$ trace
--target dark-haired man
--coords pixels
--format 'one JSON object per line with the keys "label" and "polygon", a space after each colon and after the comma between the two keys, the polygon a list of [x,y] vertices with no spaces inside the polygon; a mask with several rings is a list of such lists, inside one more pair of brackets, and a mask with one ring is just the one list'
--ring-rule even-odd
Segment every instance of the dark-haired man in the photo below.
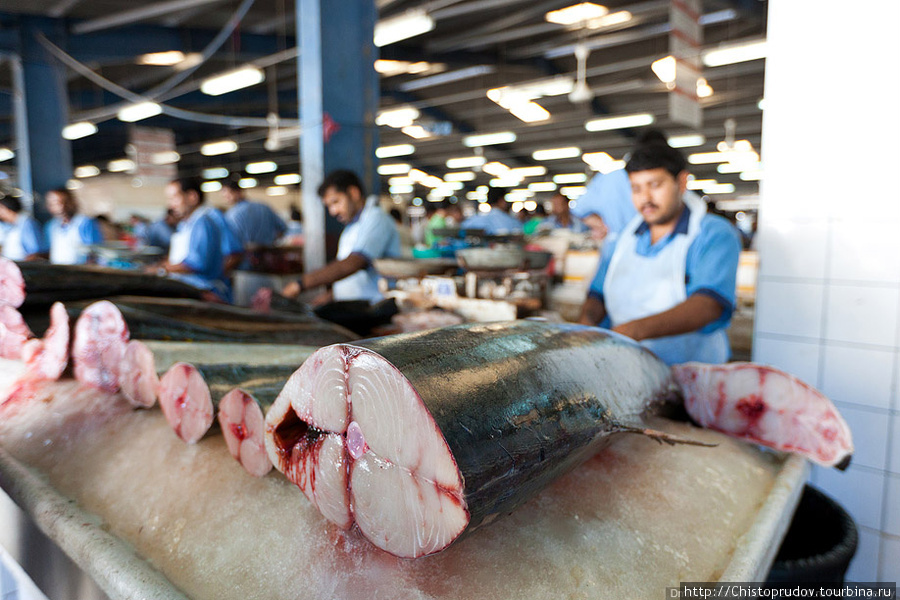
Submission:
{"label": "dark-haired man", "polygon": [[21,202],[16,198],[9,196],[0,199],[0,220],[8,229],[2,244],[2,257],[16,261],[40,259],[42,254],[48,251],[39,223],[31,216],[23,212]]}
{"label": "dark-haired man", "polygon": [[736,271],[741,247],[738,234],[727,220],[707,213],[705,203],[695,194],[686,191],[688,177],[687,164],[680,152],[660,141],[654,140],[638,145],[626,166],[632,188],[632,200],[638,213],[616,239],[604,245],[599,268],[582,309],[581,322],[588,325],[607,324],[614,330],[640,341],[670,365],[690,361],[721,363],[729,359],[730,351],[726,330],[734,308]]}
{"label": "dark-haired man", "polygon": [[46,196],[46,208],[53,218],[45,224],[45,237],[49,246],[50,261],[55,264],[77,264],[86,262],[88,257],[87,246],[104,242],[99,225],[96,220],[79,213],[77,202],[69,189],[59,188],[48,192]]}
{"label": "dark-haired man", "polygon": [[243,189],[235,182],[228,182],[223,189],[223,194],[230,207],[225,214],[225,220],[235,233],[245,249],[256,246],[272,246],[276,240],[284,234],[287,228],[283,220],[266,204],[245,199]]}
{"label": "dark-haired man", "polygon": [[[366,300],[371,303],[383,298],[377,286],[377,274],[372,266],[372,261],[379,258],[401,256],[400,238],[393,220],[377,205],[377,198],[373,197],[367,201],[362,183],[353,171],[337,170],[327,175],[317,191],[328,213],[344,225],[339,241],[336,260],[319,269],[304,274],[300,279],[285,286],[282,292],[286,297],[295,297],[306,289],[332,285],[331,300]],[[323,303],[330,298],[317,298],[316,303]]]}

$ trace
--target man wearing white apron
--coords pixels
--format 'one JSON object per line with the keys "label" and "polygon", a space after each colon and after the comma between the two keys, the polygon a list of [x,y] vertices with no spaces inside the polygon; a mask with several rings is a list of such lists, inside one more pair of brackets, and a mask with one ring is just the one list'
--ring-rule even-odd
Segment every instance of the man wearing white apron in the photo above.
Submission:
{"label": "man wearing white apron", "polygon": [[32,217],[22,211],[21,202],[16,198],[9,196],[0,199],[0,221],[9,226],[9,230],[2,244],[2,257],[16,261],[37,259],[48,250],[39,223]]}
{"label": "man wearing white apron", "polygon": [[324,295],[314,300],[313,304],[322,304],[330,300],[366,300],[373,303],[383,298],[377,286],[378,275],[372,266],[372,261],[379,258],[401,256],[400,238],[393,220],[378,205],[375,197],[366,202],[363,185],[352,171],[338,170],[328,174],[318,189],[318,193],[329,213],[344,225],[339,241],[336,260],[317,270],[306,273],[298,280],[285,286],[281,294],[290,297],[297,297],[303,290],[328,285],[332,286],[331,296]]}
{"label": "man wearing white apron", "polygon": [[103,237],[99,225],[96,220],[79,213],[77,204],[71,192],[66,188],[51,190],[46,196],[47,211],[55,217],[45,224],[45,237],[49,243],[50,253],[50,261],[55,264],[77,264],[86,263],[88,256],[88,246],[92,244],[99,244],[103,242]]}
{"label": "man wearing white apron", "polygon": [[200,187],[200,182],[190,179],[181,179],[170,182],[166,187],[166,194],[169,207],[179,221],[175,232],[171,235],[168,259],[157,267],[159,274],[175,277],[199,288],[212,291],[223,300],[229,300],[228,289],[223,279],[223,266],[220,233],[212,219],[203,211],[204,195]]}
{"label": "man wearing white apron", "polygon": [[590,325],[602,324],[639,341],[669,364],[693,361],[720,363],[729,360],[730,348],[726,332],[734,307],[736,274],[741,245],[737,230],[723,217],[707,214],[705,203],[695,194],[685,191],[688,179],[687,166],[682,154],[657,137],[635,148],[626,167],[632,186],[632,200],[638,212],[617,238],[604,245],[599,267],[582,310],[581,322]]}

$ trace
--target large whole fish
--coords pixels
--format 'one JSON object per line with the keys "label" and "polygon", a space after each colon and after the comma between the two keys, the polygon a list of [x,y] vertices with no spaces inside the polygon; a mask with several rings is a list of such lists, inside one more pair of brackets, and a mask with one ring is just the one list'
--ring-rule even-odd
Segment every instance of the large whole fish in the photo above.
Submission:
{"label": "large whole fish", "polygon": [[[326,518],[344,529],[354,525],[376,546],[400,557],[418,557],[441,551],[459,537],[521,505],[559,476],[585,461],[620,433],[638,433],[669,442],[667,436],[647,429],[641,417],[680,401],[679,387],[668,366],[634,341],[604,329],[524,320],[506,323],[472,324],[324,347],[311,356],[290,379],[266,416],[266,445],[274,466],[295,483]],[[837,450],[829,456],[834,465],[851,452],[849,430],[839,416],[827,424],[825,436]],[[791,424],[773,431],[760,426],[754,440],[787,445],[779,436],[792,435]],[[807,405],[831,404],[823,397],[807,393],[802,400]],[[741,398],[718,395],[726,405],[741,404]],[[711,396],[693,393],[695,407]],[[806,449],[811,457],[820,458],[813,449]],[[796,436],[809,439],[808,431]]]}

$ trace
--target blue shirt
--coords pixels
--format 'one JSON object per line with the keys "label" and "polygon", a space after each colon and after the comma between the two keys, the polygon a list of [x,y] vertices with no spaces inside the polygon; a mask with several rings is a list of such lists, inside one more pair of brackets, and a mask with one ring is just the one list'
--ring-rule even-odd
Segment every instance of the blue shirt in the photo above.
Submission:
{"label": "blue shirt", "polygon": [[556,216],[551,216],[546,218],[537,226],[536,231],[548,231],[556,229],[566,229],[575,233],[585,233],[590,231],[590,228],[586,225],[578,218],[573,215],[570,215],[570,224],[565,228],[559,221]]}
{"label": "blue shirt", "polygon": [[[20,214],[16,222],[10,226],[3,248],[3,256],[12,260],[21,260],[31,255],[46,252],[48,249],[39,222],[28,214]],[[13,232],[18,232],[18,241],[16,237]]]}
{"label": "blue shirt", "polygon": [[499,209],[493,208],[488,212],[476,214],[463,221],[460,227],[463,229],[479,229],[484,230],[487,235],[510,233],[521,233],[523,229],[522,223],[514,217]]}
{"label": "blue shirt", "polygon": [[144,244],[148,246],[153,246],[168,250],[173,230],[165,221],[164,217],[150,224],[138,224],[135,228],[135,236]]}
{"label": "blue shirt", "polygon": [[283,220],[267,205],[263,203],[242,200],[229,209],[225,215],[225,219],[237,235],[244,247],[252,244],[264,246],[270,246],[285,232],[287,228]]}
{"label": "blue shirt", "polygon": [[[65,240],[60,243],[70,246],[69,241],[73,228],[77,228],[77,238],[82,246],[103,243],[104,239],[98,223],[93,219],[77,213],[66,224],[59,218],[53,218],[44,225],[44,234],[50,249],[51,262],[57,262],[63,264],[71,264],[85,261],[87,257],[82,251],[74,247],[54,248],[54,240]],[[56,260],[55,256],[60,253],[66,256],[63,260]]]}
{"label": "blue shirt", "polygon": [[223,277],[223,259],[221,251],[222,247],[219,230],[212,219],[205,211],[195,210],[189,217],[178,224],[170,249],[170,261],[178,257],[172,255],[179,252],[180,240],[186,239],[186,256],[176,263],[188,266],[194,272],[189,274],[172,273],[170,276],[184,281],[199,288],[213,290],[228,301],[229,291]]}
{"label": "blue shirt", "polygon": [[[699,330],[705,334],[728,326],[735,305],[736,275],[741,248],[740,239],[736,229],[725,219],[716,215],[706,214],[701,221],[699,233],[688,249],[686,263],[686,295],[703,294],[713,298],[723,307],[722,315],[715,321]],[[678,235],[687,235],[690,210],[686,205],[674,231],[655,244],[651,244],[649,226],[644,222],[634,234],[638,237],[636,251],[640,256],[651,257],[656,255]],[[590,286],[589,295],[603,301],[603,285],[616,245],[616,239],[604,242],[598,270]]]}
{"label": "blue shirt", "polygon": [[211,206],[200,206],[194,212],[200,212],[209,216],[209,217],[219,232],[221,255],[222,259],[233,254],[243,252],[243,246],[236,233],[226,221],[224,216],[221,211]]}
{"label": "blue shirt", "polygon": [[380,300],[382,295],[377,286],[378,275],[372,265],[372,261],[379,258],[401,256],[400,238],[394,221],[371,199],[355,218],[343,228],[339,241],[337,259],[342,260],[353,254],[362,255],[369,264],[364,268],[334,283],[332,287],[334,300],[366,300],[373,302]]}
{"label": "blue shirt", "polygon": [[596,174],[589,183],[585,192],[577,200],[571,211],[581,219],[590,214],[597,214],[602,218],[610,233],[619,234],[637,213],[632,201],[631,184],[627,173],[623,168],[606,174]]}

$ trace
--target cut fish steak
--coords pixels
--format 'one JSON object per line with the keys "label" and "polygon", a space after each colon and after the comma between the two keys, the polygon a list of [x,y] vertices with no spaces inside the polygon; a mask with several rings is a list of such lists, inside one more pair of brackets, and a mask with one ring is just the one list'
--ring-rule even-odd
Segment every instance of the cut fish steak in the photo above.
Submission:
{"label": "cut fish steak", "polygon": [[75,377],[80,381],[100,388],[106,391],[115,392],[119,387],[120,370],[129,337],[129,331],[121,314],[114,304],[103,300],[92,304],[82,311],[76,322],[72,352]]}
{"label": "cut fish steak", "polygon": [[56,301],[50,309],[50,325],[47,329],[42,339],[29,340],[23,350],[22,357],[27,366],[26,377],[44,380],[57,380],[65,370],[69,361],[70,333],[70,324],[68,312],[62,303]]}

